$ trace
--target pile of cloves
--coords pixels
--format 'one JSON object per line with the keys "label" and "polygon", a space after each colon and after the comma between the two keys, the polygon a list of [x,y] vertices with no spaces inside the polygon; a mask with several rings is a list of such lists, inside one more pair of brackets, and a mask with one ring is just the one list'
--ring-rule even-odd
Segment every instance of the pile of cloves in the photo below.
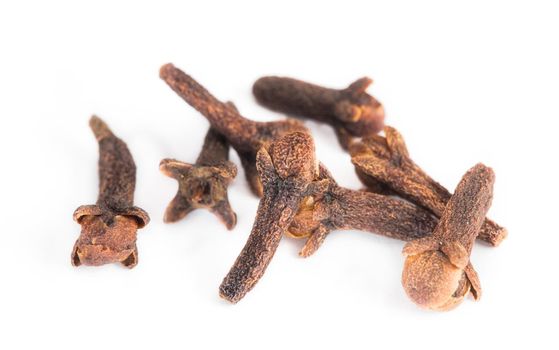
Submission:
{"label": "pile of cloves", "polygon": [[[384,125],[385,114],[382,104],[365,91],[373,81],[365,76],[341,90],[330,89],[289,78],[265,77],[256,81],[253,87],[254,96],[261,105],[301,119],[309,118],[332,125],[343,149],[349,151],[356,173],[367,190],[353,190],[339,186],[326,167],[317,160],[312,136],[301,120],[289,119],[271,122],[258,122],[244,118],[232,102],[221,102],[190,76],[169,63],[160,68],[160,77],[183,99],[206,118],[210,124],[199,157],[193,164],[169,158],[161,161],[160,171],[178,181],[178,191],[165,210],[164,221],[170,223],[180,220],[193,210],[203,208],[215,214],[230,231],[238,220],[229,203],[227,190],[237,173],[237,167],[229,159],[229,145],[237,152],[252,192],[261,198],[251,233],[243,249],[219,288],[220,296],[235,304],[249,292],[263,275],[284,235],[306,240],[299,254],[306,258],[317,251],[329,233],[335,230],[362,230],[406,241],[403,251],[405,258],[402,281],[405,292],[419,306],[435,310],[447,310],[457,306],[470,291],[476,301],[481,295],[480,281],[469,259],[476,238],[496,247],[506,236],[508,231],[485,217],[491,203],[495,176],[490,168],[479,163],[466,172],[453,194],[435,181],[411,160],[402,136],[396,129]],[[99,195],[96,205],[80,206],[73,217],[83,228],[72,252],[72,265],[97,265],[118,262],[132,269],[137,263],[136,231],[150,222],[147,213],[133,204],[135,181],[135,164],[125,143],[114,135],[102,120],[94,116],[89,123],[99,144]]]}

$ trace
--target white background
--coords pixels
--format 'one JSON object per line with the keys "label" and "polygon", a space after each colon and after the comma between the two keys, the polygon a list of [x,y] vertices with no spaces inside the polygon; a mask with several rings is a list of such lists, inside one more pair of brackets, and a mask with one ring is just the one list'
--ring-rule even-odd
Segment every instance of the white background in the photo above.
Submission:
{"label": "white background", "polygon": [[[559,92],[558,12],[552,2],[428,2],[341,2],[337,4],[282,1],[275,4],[231,2],[160,2],[149,6],[138,3],[94,2],[22,1],[0,4],[0,147],[2,166],[0,177],[0,348],[107,349],[296,348],[455,348],[526,346],[533,348],[556,348],[557,289],[557,172]],[[400,284],[403,243],[360,231],[332,232],[316,255],[306,260],[296,255],[303,242],[284,238],[264,277],[241,302],[233,306],[218,298],[218,287],[249,235],[258,201],[249,191],[242,169],[228,191],[238,218],[238,226],[230,233],[208,212],[198,210],[176,225],[162,224],[163,211],[176,190],[176,182],[158,173],[161,158],[172,157],[191,162],[196,159],[208,124],[204,118],[175,95],[158,77],[159,66],[170,61],[190,74],[222,100],[234,100],[243,115],[256,120],[277,120],[284,117],[258,106],[251,94],[252,83],[262,75],[287,75],[340,89],[365,74],[376,81],[368,91],[382,101],[387,111],[386,122],[402,131],[415,162],[452,191],[466,169],[480,161],[494,168],[497,176],[491,217],[510,230],[509,237],[498,249],[476,244],[472,256],[485,292],[479,303],[470,298],[450,313],[420,311],[406,296]],[[115,265],[73,268],[70,264],[70,252],[80,229],[71,216],[78,205],[94,203],[97,195],[97,145],[88,127],[88,117],[96,112],[128,143],[138,166],[136,204],[149,212],[153,221],[137,236],[141,263],[131,271]],[[316,141],[317,154],[343,186],[361,189],[348,155],[341,150],[330,127],[308,121]],[[232,150],[231,159],[239,166],[238,157]]]}

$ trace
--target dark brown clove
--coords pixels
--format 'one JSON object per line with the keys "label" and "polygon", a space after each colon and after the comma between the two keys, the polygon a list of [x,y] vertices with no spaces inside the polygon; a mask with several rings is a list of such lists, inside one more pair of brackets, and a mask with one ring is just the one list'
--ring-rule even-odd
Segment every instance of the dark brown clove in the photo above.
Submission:
{"label": "dark brown clove", "polygon": [[90,120],[90,126],[99,144],[99,195],[96,205],[79,206],[72,216],[81,226],[81,233],[73,248],[71,261],[74,266],[85,265],[92,265],[96,266],[109,263],[119,262],[130,269],[138,264],[138,252],[136,244],[137,229],[146,226],[149,221],[149,216],[145,211],[133,205],[133,201],[136,177],[136,168],[132,157],[125,143],[114,135],[108,127],[100,118],[93,116]]}
{"label": "dark brown clove", "polygon": [[271,143],[268,150],[261,148],[257,155],[257,168],[262,180],[263,192],[251,233],[246,244],[219,288],[220,296],[232,303],[236,303],[248,293],[263,275],[275,252],[283,235],[293,219],[302,198],[307,195],[313,182],[318,176],[318,168],[314,153],[314,142],[308,133],[296,132],[284,136]]}
{"label": "dark brown clove", "polygon": [[476,300],[481,296],[481,289],[477,274],[470,262],[470,256],[474,242],[483,223],[487,212],[491,204],[493,193],[494,174],[491,169],[481,164],[477,164],[465,174],[448,203],[432,236],[427,237],[407,243],[403,251],[406,257],[402,277],[402,283],[407,294],[415,303],[421,307],[442,311],[456,307],[470,291]]}
{"label": "dark brown clove", "polygon": [[[411,159],[402,136],[396,129],[386,126],[384,129],[385,137],[374,135],[364,138],[359,142],[353,143],[350,147],[352,162],[355,166],[357,174],[370,191],[392,194],[396,194],[408,200],[429,210],[439,218],[442,214],[451,196],[450,192],[430,177],[419,167]],[[486,219],[480,230],[478,238],[494,246],[498,246],[507,235],[507,230],[489,219]]]}
{"label": "dark brown clove", "polygon": [[348,230],[353,229],[373,232],[385,236],[406,241],[431,235],[438,221],[429,211],[405,201],[374,193],[350,190],[339,186],[325,167],[320,165],[320,179],[327,180],[322,182],[322,187],[317,187],[316,191],[304,199],[288,231],[288,235],[297,238],[309,238],[299,254],[304,257],[308,257],[318,249],[328,234],[334,230]]}
{"label": "dark brown clove", "polygon": [[289,119],[271,122],[256,122],[243,117],[232,105],[219,101],[194,79],[171,64],[166,64],[160,68],[160,77],[182,98],[189,104],[207,118],[213,128],[227,139],[230,144],[238,153],[248,181],[253,192],[262,197],[263,191],[256,167],[256,155],[261,147],[266,147],[276,138],[296,131],[309,132],[300,121]]}
{"label": "dark brown clove", "polygon": [[237,168],[232,162],[228,161],[229,146],[226,139],[210,127],[206,135],[202,149],[195,164],[191,164],[172,159],[163,159],[160,164],[160,169],[164,174],[177,180],[179,185],[177,194],[167,207],[164,217],[164,222],[175,222],[183,218],[191,211],[201,208],[210,210],[225,224],[228,229],[232,229],[236,223],[236,215],[233,211],[228,200],[227,188],[237,173]]}
{"label": "dark brown clove", "polygon": [[334,129],[342,147],[346,150],[354,137],[361,137],[377,133],[382,130],[384,119],[384,110],[382,105],[373,97],[365,92],[368,86],[372,83],[371,79],[366,77],[359,79],[344,89],[338,90],[326,88],[291,78],[275,77],[264,77],[259,79],[254,83],[253,92],[259,103],[271,109],[295,116],[314,119],[331,125]]}

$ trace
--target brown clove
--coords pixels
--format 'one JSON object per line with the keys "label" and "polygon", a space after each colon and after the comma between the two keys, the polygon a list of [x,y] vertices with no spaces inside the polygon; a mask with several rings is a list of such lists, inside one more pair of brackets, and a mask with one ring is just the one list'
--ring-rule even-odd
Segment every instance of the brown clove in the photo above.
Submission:
{"label": "brown clove", "polygon": [[482,295],[478,276],[470,262],[470,256],[474,242],[483,223],[487,212],[491,204],[493,192],[494,174],[492,170],[482,164],[477,164],[465,174],[448,203],[432,236],[427,237],[407,243],[403,251],[406,257],[402,277],[402,283],[407,294],[419,307],[442,311],[451,309],[457,306],[470,291],[476,300]]}
{"label": "brown clove", "polygon": [[220,296],[232,303],[236,303],[248,293],[263,275],[273,256],[279,244],[281,238],[289,226],[295,215],[302,198],[306,196],[311,189],[313,181],[318,178],[318,168],[314,152],[314,142],[308,133],[296,132],[283,136],[270,144],[268,150],[264,147],[258,152],[256,165],[263,184],[263,196],[259,203],[258,210],[251,233],[246,244],[219,288]]}
{"label": "brown clove", "polygon": [[321,165],[319,179],[326,180],[321,182],[322,186],[317,186],[315,192],[304,198],[298,212],[290,226],[287,234],[295,238],[308,238],[299,255],[305,257],[312,255],[322,244],[328,233],[334,230],[362,230],[405,241],[424,237],[431,234],[438,221],[429,211],[403,200],[369,192],[351,190],[339,186],[325,167]]}
{"label": "brown clove", "polygon": [[160,164],[160,169],[164,174],[177,180],[179,185],[177,194],[167,207],[164,217],[165,222],[175,222],[183,218],[192,211],[200,208],[207,209],[216,215],[226,226],[230,230],[236,225],[236,215],[233,211],[228,200],[227,188],[237,174],[237,168],[232,162],[228,161],[229,146],[227,140],[213,129],[209,128],[201,151],[195,164],[191,164],[172,159],[163,159]]}
{"label": "brown clove", "polygon": [[[451,197],[451,193],[425,173],[420,167],[416,165],[410,157],[403,138],[396,129],[386,126],[384,129],[385,137],[374,135],[364,138],[359,142],[354,142],[350,147],[351,158],[358,176],[370,191],[391,194],[395,194],[429,210],[439,218],[444,211],[447,203]],[[498,246],[507,235],[507,230],[489,219],[486,219],[480,230],[478,238],[494,246]]]}
{"label": "brown clove", "polygon": [[243,117],[233,105],[219,101],[194,79],[171,64],[166,64],[160,68],[160,77],[182,98],[189,104],[207,118],[213,128],[227,139],[230,144],[238,153],[248,181],[253,192],[259,196],[263,196],[263,190],[256,167],[256,155],[261,147],[267,147],[274,139],[295,131],[308,132],[306,128],[300,121],[289,119],[270,122],[256,122]]}
{"label": "brown clove", "polygon": [[137,229],[146,226],[149,221],[149,216],[145,211],[133,205],[136,176],[136,168],[132,157],[125,143],[114,135],[108,127],[100,118],[93,116],[90,120],[90,126],[99,144],[99,193],[96,205],[87,205],[81,206],[74,212],[73,217],[81,226],[81,233],[74,246],[70,260],[75,267],[82,264],[96,266],[109,263],[119,262],[130,269],[138,264],[138,252],[136,244]]}
{"label": "brown clove", "polygon": [[339,90],[326,88],[291,78],[269,76],[258,79],[253,86],[253,93],[259,103],[271,109],[295,116],[314,119],[331,125],[335,131],[341,146],[346,150],[354,137],[361,137],[377,133],[382,130],[384,119],[384,110],[382,105],[372,96],[365,92],[367,88],[373,81],[369,78],[365,77],[357,80],[344,89]]}

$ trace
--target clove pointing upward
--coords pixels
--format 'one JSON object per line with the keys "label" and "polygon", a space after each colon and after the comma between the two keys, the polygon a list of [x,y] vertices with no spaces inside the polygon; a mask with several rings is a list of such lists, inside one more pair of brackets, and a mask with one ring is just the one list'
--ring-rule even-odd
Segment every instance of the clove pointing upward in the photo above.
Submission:
{"label": "clove pointing upward", "polygon": [[125,143],[114,135],[105,123],[100,118],[93,116],[90,120],[90,126],[99,144],[99,195],[96,205],[87,205],[81,206],[75,210],[73,217],[81,226],[81,233],[73,248],[71,261],[74,266],[85,265],[99,265],[118,262],[129,268],[135,267],[138,262],[138,251],[136,245],[136,231],[149,223],[149,216],[145,211],[133,205],[136,176],[136,168],[132,157]]}

